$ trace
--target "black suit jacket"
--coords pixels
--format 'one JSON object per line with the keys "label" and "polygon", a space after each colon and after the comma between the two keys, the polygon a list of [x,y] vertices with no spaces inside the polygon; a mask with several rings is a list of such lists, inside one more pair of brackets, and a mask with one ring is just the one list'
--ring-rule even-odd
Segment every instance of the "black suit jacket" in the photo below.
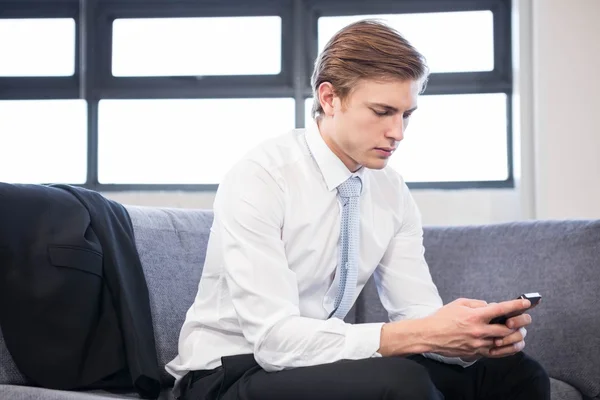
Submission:
{"label": "black suit jacket", "polygon": [[125,207],[92,191],[65,185],[13,185],[0,183],[0,324],[7,347],[20,371],[35,384],[43,387],[68,390],[100,388],[109,389],[133,388],[144,398],[157,398],[160,391],[159,374],[147,286],[135,245],[132,225]]}

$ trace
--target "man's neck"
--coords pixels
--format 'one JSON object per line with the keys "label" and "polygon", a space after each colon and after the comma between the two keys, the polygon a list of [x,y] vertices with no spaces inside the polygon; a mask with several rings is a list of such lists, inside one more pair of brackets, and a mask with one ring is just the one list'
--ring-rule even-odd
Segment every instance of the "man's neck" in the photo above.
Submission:
{"label": "man's neck", "polygon": [[334,128],[331,124],[331,120],[324,117],[317,119],[317,124],[318,130],[323,140],[331,151],[341,160],[348,170],[354,173],[359,170],[362,166],[356,162],[350,157],[340,149],[333,139],[334,135]]}

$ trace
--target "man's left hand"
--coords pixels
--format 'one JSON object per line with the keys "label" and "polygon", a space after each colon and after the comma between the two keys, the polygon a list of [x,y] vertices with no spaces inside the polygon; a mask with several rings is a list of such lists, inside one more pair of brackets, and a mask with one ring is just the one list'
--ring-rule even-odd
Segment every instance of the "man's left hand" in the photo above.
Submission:
{"label": "man's left hand", "polygon": [[494,347],[490,348],[483,354],[471,357],[461,357],[462,360],[466,362],[472,362],[481,359],[482,357],[497,358],[509,356],[519,352],[525,347],[525,342],[524,340],[527,333],[525,326],[531,324],[532,320],[531,316],[528,314],[524,314],[507,319],[506,326],[516,331],[511,334],[502,338],[496,338],[494,341]]}
{"label": "man's left hand", "polygon": [[508,319],[506,323],[507,327],[517,330],[513,333],[503,338],[495,338],[494,343],[495,347],[491,348],[489,352],[489,357],[505,357],[516,353],[522,350],[525,346],[525,342],[524,340],[527,333],[525,326],[531,324],[532,320],[531,316],[528,314],[522,314]]}

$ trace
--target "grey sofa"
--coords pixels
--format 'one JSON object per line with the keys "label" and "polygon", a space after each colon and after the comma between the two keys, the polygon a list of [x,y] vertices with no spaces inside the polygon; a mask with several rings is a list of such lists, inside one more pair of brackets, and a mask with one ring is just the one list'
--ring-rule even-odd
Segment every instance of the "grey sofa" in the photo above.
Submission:
{"label": "grey sofa", "polygon": [[[426,258],[445,303],[461,296],[496,301],[512,298],[523,292],[539,291],[543,296],[542,304],[533,311],[534,324],[529,328],[526,351],[544,365],[552,379],[552,400],[600,399],[600,300],[597,295],[600,284],[600,221],[534,221],[482,226],[452,227],[425,227]],[[127,206],[134,226],[136,242],[149,288],[159,363],[161,368],[176,355],[179,330],[187,310],[194,298],[204,262],[205,250],[212,222],[212,212],[204,210],[163,209]],[[15,366],[0,336],[0,399],[20,400],[31,399],[51,400],[137,398],[135,394],[118,394],[103,392],[67,392],[31,387]],[[364,290],[348,318],[349,322],[385,321],[387,317],[378,299],[374,286],[371,281]],[[171,399],[172,380],[163,369],[161,378],[165,387],[160,399]]]}

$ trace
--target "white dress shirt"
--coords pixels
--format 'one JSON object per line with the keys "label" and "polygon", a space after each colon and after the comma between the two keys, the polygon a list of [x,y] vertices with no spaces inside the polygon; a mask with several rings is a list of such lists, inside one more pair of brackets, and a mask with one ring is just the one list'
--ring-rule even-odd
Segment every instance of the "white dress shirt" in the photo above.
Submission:
{"label": "white dress shirt", "polygon": [[[166,366],[167,371],[178,380],[191,370],[211,369],[220,365],[222,356],[253,353],[258,364],[268,372],[332,362],[342,359],[360,359],[378,356],[382,323],[350,324],[336,318],[329,318],[339,286],[336,272],[340,231],[340,207],[336,187],[353,175],[323,141],[315,122],[305,130],[299,129],[267,141],[251,152],[227,173],[219,186],[214,204],[214,220],[208,244],[205,263],[196,298],[186,315],[179,339],[178,356]],[[432,314],[443,305],[424,258],[420,214],[402,177],[390,167],[379,170],[362,168],[355,174],[361,176],[363,184],[360,200],[360,251],[356,298],[373,273],[382,303],[392,321],[419,318]],[[425,354],[440,361],[467,366],[471,364],[458,359]]]}

